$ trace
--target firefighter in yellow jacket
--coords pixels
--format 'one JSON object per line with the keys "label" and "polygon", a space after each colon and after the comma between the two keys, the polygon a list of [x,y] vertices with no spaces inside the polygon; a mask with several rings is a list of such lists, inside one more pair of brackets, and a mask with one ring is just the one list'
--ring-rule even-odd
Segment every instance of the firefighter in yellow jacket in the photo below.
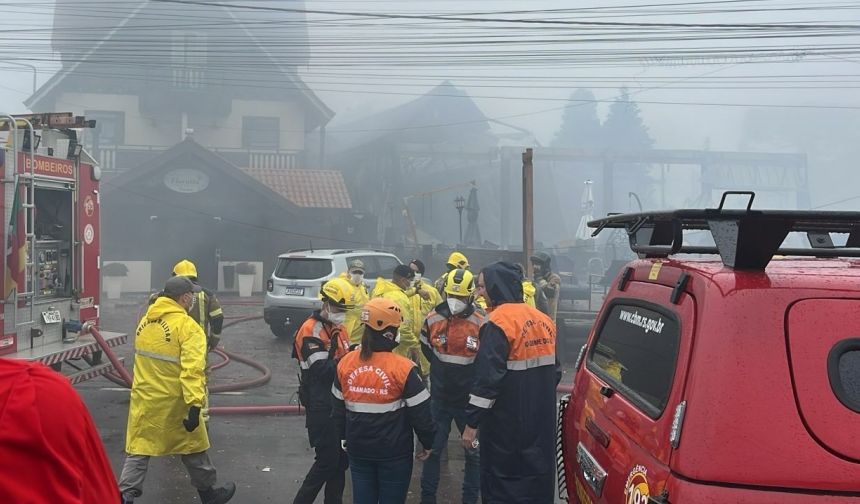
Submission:
{"label": "firefighter in yellow jacket", "polygon": [[119,484],[124,503],[129,503],[142,494],[149,458],[153,456],[180,455],[192,483],[197,489],[203,504],[223,504],[230,500],[236,491],[233,482],[216,488],[216,471],[207,453],[210,446],[206,426],[200,419],[205,396],[205,373],[207,346],[205,333],[189,314],[201,289],[186,276],[175,276],[168,280],[162,293],[148,309],[137,328],[134,346],[135,353],[134,374],[129,411],[126,445],[127,454]]}
{"label": "firefighter in yellow jacket", "polygon": [[[418,259],[414,259],[408,264],[415,274],[411,288],[406,291],[412,305],[413,313],[413,330],[416,337],[420,335],[426,316],[444,301],[434,286],[424,280],[425,266],[423,262]],[[422,379],[426,379],[429,375],[430,371],[430,362],[422,352],[418,355],[420,360],[419,369]]]}
{"label": "firefighter in yellow jacket", "polygon": [[349,334],[349,342],[354,345],[360,343],[364,330],[364,326],[361,322],[360,318],[362,309],[364,305],[369,299],[369,295],[364,281],[365,271],[365,264],[359,259],[354,259],[349,262],[347,272],[341,274],[340,278],[348,281],[351,287],[348,302],[349,308],[346,313],[346,320],[344,325]]}
{"label": "firefighter in yellow jacket", "polygon": [[384,298],[395,302],[400,309],[403,321],[399,328],[399,343],[393,352],[409,358],[420,366],[420,342],[414,328],[414,313],[411,301],[407,294],[415,277],[414,271],[408,266],[400,264],[394,269],[391,281],[379,277],[370,298]]}

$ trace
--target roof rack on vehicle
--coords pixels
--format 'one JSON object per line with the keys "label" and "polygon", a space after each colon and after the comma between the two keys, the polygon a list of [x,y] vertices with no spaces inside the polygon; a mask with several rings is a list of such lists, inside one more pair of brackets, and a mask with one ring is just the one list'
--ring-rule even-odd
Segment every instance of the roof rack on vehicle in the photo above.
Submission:
{"label": "roof rack on vehicle", "polygon": [[[627,231],[631,250],[643,257],[666,257],[676,254],[718,254],[725,265],[735,269],[763,270],[775,255],[818,257],[860,257],[860,212],[796,210],[752,210],[755,193],[750,191],[727,191],[722,196],[719,207],[715,209],[687,209],[626,214],[614,214],[589,222],[589,227],[596,228],[591,236],[596,236],[605,228],[623,229]],[[709,231],[716,246],[703,246],[684,244],[684,230]],[[783,243],[790,232],[806,233],[811,248],[782,248]],[[723,209],[728,195],[741,195],[749,197],[746,209]],[[844,246],[835,246],[831,234],[849,234]]]}

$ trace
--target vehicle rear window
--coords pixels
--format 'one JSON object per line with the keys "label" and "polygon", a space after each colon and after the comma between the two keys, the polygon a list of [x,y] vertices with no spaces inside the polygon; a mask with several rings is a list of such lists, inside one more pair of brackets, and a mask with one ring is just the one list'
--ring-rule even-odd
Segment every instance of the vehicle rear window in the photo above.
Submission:
{"label": "vehicle rear window", "polygon": [[829,376],[832,388],[840,401],[847,407],[856,412],[860,412],[860,339],[843,340],[832,349],[830,356]]}
{"label": "vehicle rear window", "polygon": [[391,278],[394,268],[401,263],[394,257],[379,255],[374,255],[372,256],[361,256],[357,258],[364,262],[366,270],[365,274],[365,278],[371,279],[375,279],[379,277]]}
{"label": "vehicle rear window", "polygon": [[604,320],[592,350],[589,355],[589,369],[605,380],[618,392],[635,404],[653,418],[659,417],[666,407],[671,389],[679,347],[679,325],[676,318],[669,313],[631,304],[614,304]]}
{"label": "vehicle rear window", "polygon": [[332,260],[328,259],[298,258],[280,258],[275,271],[275,276],[282,279],[303,280],[314,280],[323,278],[331,274],[333,270]]}

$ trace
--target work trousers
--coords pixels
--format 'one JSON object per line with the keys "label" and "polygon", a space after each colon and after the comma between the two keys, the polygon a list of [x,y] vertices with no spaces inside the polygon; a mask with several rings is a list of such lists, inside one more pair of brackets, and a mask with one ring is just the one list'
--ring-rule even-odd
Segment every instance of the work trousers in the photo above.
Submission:
{"label": "work trousers", "polygon": [[405,456],[388,460],[380,461],[348,457],[352,475],[353,495],[353,504],[405,504],[408,493],[413,466],[413,457],[411,453]]}
{"label": "work trousers", "polygon": [[328,413],[322,414],[310,410],[307,417],[307,425],[309,441],[315,452],[315,459],[294,499],[293,504],[313,504],[320,491],[325,485],[324,504],[341,504],[345,485],[345,472],[348,466],[348,459],[340,444],[340,440],[333,422]]}
{"label": "work trousers", "polygon": [[[151,456],[128,454],[125,461],[120,478],[119,485],[120,492],[127,497],[136,498],[143,494],[143,485]],[[216,485],[216,471],[206,451],[192,454],[182,455],[181,459],[187,470],[192,485],[199,490],[205,490]]]}
{"label": "work trousers", "polygon": [[[436,399],[431,399],[431,409],[436,428],[432,454],[423,464],[421,479],[421,504],[433,504],[437,502],[436,496],[440,478],[440,458],[448,443],[452,420],[455,424],[461,435],[466,425],[465,406],[455,406]],[[476,504],[478,500],[480,487],[480,461],[479,450],[474,449],[464,449],[465,455],[465,467],[462,491],[462,503],[467,504]]]}

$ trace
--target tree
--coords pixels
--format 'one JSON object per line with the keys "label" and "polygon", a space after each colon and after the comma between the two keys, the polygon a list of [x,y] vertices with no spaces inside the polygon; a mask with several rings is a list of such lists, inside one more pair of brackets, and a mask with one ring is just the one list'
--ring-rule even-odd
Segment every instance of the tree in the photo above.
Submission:
{"label": "tree", "polygon": [[[620,90],[621,94],[610,107],[607,118],[602,127],[602,134],[603,146],[610,149],[625,150],[644,150],[651,149],[654,143],[642,118],[638,105],[630,99],[628,89],[625,87]],[[617,164],[612,167],[614,193],[612,202],[613,208],[624,208],[618,205],[623,201],[629,201],[628,194],[635,193],[646,207],[650,206],[655,186],[655,180],[650,176],[648,165],[636,163],[634,164]]]}
{"label": "tree", "polygon": [[554,147],[572,147],[595,148],[599,147],[601,135],[601,125],[597,113],[597,104],[594,94],[588,89],[579,88],[573,92],[570,98],[571,103],[564,111],[561,125],[551,144]]}
{"label": "tree", "polygon": [[610,107],[608,116],[602,127],[602,133],[603,145],[606,147],[627,150],[636,150],[651,149],[654,143],[644,122],[638,105],[630,99],[628,89],[625,87],[621,89],[621,94]]}

